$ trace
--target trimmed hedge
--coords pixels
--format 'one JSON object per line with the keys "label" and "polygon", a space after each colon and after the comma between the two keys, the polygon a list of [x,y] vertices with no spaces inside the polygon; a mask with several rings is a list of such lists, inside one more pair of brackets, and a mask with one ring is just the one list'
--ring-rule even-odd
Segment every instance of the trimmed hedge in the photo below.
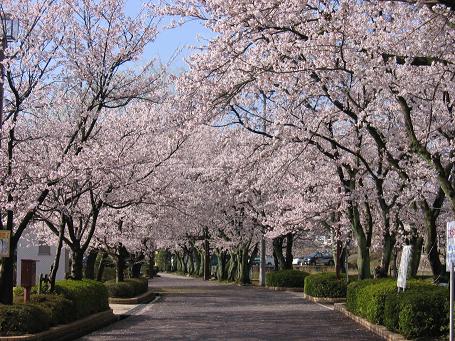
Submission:
{"label": "trimmed hedge", "polygon": [[0,305],[0,335],[7,336],[29,334],[37,333],[46,330],[51,326],[55,325],[68,323],[95,313],[109,309],[107,288],[101,283],[91,280],[73,281],[75,280],[64,280],[56,282],[56,289],[57,295],[49,294],[33,294],[37,291],[32,288],[32,294],[30,298],[30,303],[22,304],[23,288],[15,288],[14,293],[15,305]]}
{"label": "trimmed hedge", "polygon": [[439,336],[447,333],[449,310],[449,289],[435,286],[428,281],[416,280],[408,280],[408,287],[405,292],[397,293],[396,281],[391,279],[360,280],[349,285],[347,291],[347,309],[353,313],[362,317],[373,323],[385,325],[388,329],[398,332],[408,338]]}
{"label": "trimmed hedge", "polygon": [[30,304],[40,307],[45,310],[48,315],[50,319],[50,324],[55,325],[68,323],[74,320],[73,318],[74,308],[74,303],[68,299],[60,295],[49,295],[31,295]]}
{"label": "trimmed hedge", "polygon": [[396,281],[392,279],[372,279],[368,280],[357,281],[348,285],[346,306],[349,311],[364,318],[373,323],[382,324],[384,315],[384,304],[387,295],[397,291]]}
{"label": "trimmed hedge", "polygon": [[38,305],[28,304],[18,304],[16,305],[0,305],[0,335],[3,336],[22,335],[26,334],[37,333],[48,329],[50,325],[50,318],[46,310]]}
{"label": "trimmed hedge", "polygon": [[122,298],[128,298],[135,297],[147,292],[148,288],[148,279],[144,278],[133,278],[127,279],[125,281],[117,283],[115,280],[108,281],[104,283],[108,291],[109,297]]}
{"label": "trimmed hedge", "polygon": [[[336,273],[326,272],[328,273],[320,273],[308,275],[305,279],[304,290],[305,294],[315,297],[342,298],[346,297],[347,287],[346,279],[344,275],[339,281],[336,277]],[[351,282],[356,280],[358,276],[349,276],[349,279]]]}
{"label": "trimmed hedge", "polygon": [[310,274],[305,272],[296,270],[282,270],[278,271],[270,272],[266,274],[266,285],[272,287],[278,287],[299,288],[304,288],[305,278]]}
{"label": "trimmed hedge", "polygon": [[448,333],[450,304],[449,299],[449,288],[431,286],[418,286],[401,293],[394,293],[387,296],[384,307],[384,325],[390,330],[398,332],[407,338],[440,336]]}
{"label": "trimmed hedge", "polygon": [[62,295],[74,303],[74,311],[73,315],[74,319],[79,319],[98,312],[104,311],[109,309],[108,296],[108,291],[103,283],[93,280],[64,280],[56,282],[56,292]]}

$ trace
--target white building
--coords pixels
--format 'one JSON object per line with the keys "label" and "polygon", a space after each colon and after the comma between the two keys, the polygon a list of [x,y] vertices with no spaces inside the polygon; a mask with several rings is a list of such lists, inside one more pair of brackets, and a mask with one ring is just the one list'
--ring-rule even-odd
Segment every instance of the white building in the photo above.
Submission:
{"label": "white building", "polygon": [[[21,280],[21,259],[36,260],[36,283],[38,286],[39,282],[40,274],[50,274],[50,269],[54,261],[57,249],[56,246],[49,246],[42,242],[31,242],[28,240],[20,239],[16,252],[16,282],[18,286],[20,286]],[[69,272],[69,250],[64,248],[63,248],[60,256],[60,260],[56,279],[65,279],[65,274]]]}

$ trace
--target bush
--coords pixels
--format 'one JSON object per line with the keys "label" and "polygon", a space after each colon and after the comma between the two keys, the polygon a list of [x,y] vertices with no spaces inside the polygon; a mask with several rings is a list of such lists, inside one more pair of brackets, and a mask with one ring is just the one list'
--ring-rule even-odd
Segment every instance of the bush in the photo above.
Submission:
{"label": "bush", "polygon": [[399,332],[407,338],[440,336],[448,333],[449,315],[449,292],[448,288],[438,287],[431,285],[417,285],[401,293],[394,293],[387,296],[384,308],[384,325],[390,330]]}
{"label": "bush", "polygon": [[382,324],[384,315],[384,306],[385,300],[388,295],[397,291],[396,281],[392,279],[378,279],[374,280],[365,280],[352,283],[348,285],[347,294],[347,308],[353,313],[365,318],[369,321],[378,324]]}
{"label": "bush", "polygon": [[266,286],[277,287],[301,288],[304,288],[305,276],[306,278],[309,274],[305,272],[296,270],[282,270],[278,271],[271,272],[266,274]]}
{"label": "bush", "polygon": [[0,335],[5,336],[29,334],[41,332],[49,328],[50,323],[50,319],[45,309],[33,304],[18,304],[16,305],[0,305]]}
{"label": "bush", "polygon": [[135,290],[135,295],[137,296],[146,292],[147,292],[148,288],[148,279],[146,278],[133,278],[126,280],[129,281],[133,286]]}
{"label": "bush", "polygon": [[364,280],[351,283],[347,290],[347,307],[351,312],[377,324],[382,324],[392,331],[396,331],[408,338],[438,336],[447,332],[449,307],[449,292],[447,288],[437,287],[427,281],[417,280],[408,280],[408,287],[405,292],[397,293],[396,281],[392,279],[381,279],[379,280]]}
{"label": "bush", "polygon": [[145,278],[134,278],[128,279],[122,282],[116,283],[115,280],[108,281],[104,283],[109,293],[109,297],[124,298],[129,298],[138,296],[144,293],[148,290],[148,280]]}
{"label": "bush", "polygon": [[[346,298],[347,286],[345,276],[339,280],[336,277],[336,273],[319,273],[310,275],[305,278],[304,290],[306,294],[315,297]],[[357,276],[351,276],[348,278],[352,281],[356,280]]]}
{"label": "bush", "polygon": [[[14,287],[13,290],[13,295],[16,297],[22,297],[23,299],[24,293],[24,288],[22,287]],[[31,294],[38,294],[38,286],[33,286],[31,289]]]}
{"label": "bush", "polygon": [[108,293],[107,289],[103,283],[93,280],[87,280],[64,280],[56,282],[56,292],[62,295],[74,303],[74,317],[77,319],[85,317],[89,315],[109,309],[108,298]]}
{"label": "bush", "polygon": [[74,303],[68,299],[60,295],[54,295],[49,294],[45,295],[32,295],[30,301],[32,305],[38,306],[45,310],[49,316],[51,325],[64,324],[73,321]]}

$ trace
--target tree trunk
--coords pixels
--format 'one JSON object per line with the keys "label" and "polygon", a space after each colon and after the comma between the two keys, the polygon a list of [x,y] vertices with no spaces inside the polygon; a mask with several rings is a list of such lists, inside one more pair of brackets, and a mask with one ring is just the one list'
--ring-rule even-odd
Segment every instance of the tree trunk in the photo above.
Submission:
{"label": "tree trunk", "polygon": [[380,277],[387,277],[389,270],[391,259],[393,249],[395,245],[396,239],[394,235],[389,232],[387,232],[383,234],[383,245],[381,262]]}
{"label": "tree trunk", "polygon": [[196,248],[197,247],[193,247],[193,259],[195,263],[194,266],[194,273],[196,276],[200,276],[201,262],[201,256],[199,252]]}
{"label": "tree trunk", "polygon": [[251,283],[249,274],[248,263],[248,251],[243,248],[240,251],[238,259],[239,263],[239,276],[238,280],[240,284],[249,284]]}
{"label": "tree trunk", "polygon": [[[0,303],[3,304],[9,305],[13,304],[13,285],[14,263],[14,257],[9,257],[7,258],[3,258],[2,260],[0,272]],[[12,246],[10,249],[12,255],[13,255],[14,249]]]}
{"label": "tree trunk", "polygon": [[95,267],[96,259],[98,254],[98,250],[91,249],[89,253],[86,260],[85,270],[84,274],[86,279],[95,279]]}
{"label": "tree trunk", "polygon": [[123,282],[125,278],[124,271],[126,267],[126,259],[128,254],[126,248],[122,245],[121,244],[118,248],[118,253],[115,258],[116,264],[116,283]]}
{"label": "tree trunk", "polygon": [[183,272],[183,258],[180,254],[179,252],[175,252],[174,257],[175,255],[176,263],[176,271],[179,272]]}
{"label": "tree trunk", "polygon": [[115,257],[116,269],[116,281],[117,283],[125,281],[124,280],[124,270],[126,266],[126,263],[124,258],[120,256],[116,256],[118,257]]}
{"label": "tree trunk", "polygon": [[411,257],[409,261],[409,277],[416,277],[420,263],[421,256],[422,252],[423,242],[423,238],[421,237],[416,237],[418,238],[413,238],[412,242],[411,240],[412,250]]}
{"label": "tree trunk", "polygon": [[142,262],[134,262],[132,266],[132,270],[131,274],[132,278],[140,278],[141,276],[141,274]]}
{"label": "tree trunk", "polygon": [[286,236],[286,248],[285,267],[283,268],[288,269],[293,269],[292,265],[293,257],[292,251],[293,245],[294,237],[293,233],[288,233]]}
{"label": "tree trunk", "polygon": [[140,278],[141,276],[141,271],[142,267],[145,257],[145,255],[141,252],[142,253],[137,253],[129,256],[131,260],[130,260],[132,264],[131,269],[131,277],[134,278]]}
{"label": "tree trunk", "polygon": [[156,275],[155,270],[155,254],[153,253],[149,256],[148,265],[148,278],[151,279]]}
{"label": "tree trunk", "polygon": [[230,255],[229,259],[228,276],[228,280],[233,281],[237,280],[237,275],[238,263],[237,259],[238,257],[236,253],[237,252],[231,252]]}
{"label": "tree trunk", "polygon": [[[438,242],[438,236],[436,222],[438,213],[430,208],[426,201],[421,202],[421,207],[424,213],[424,220],[426,235],[425,248],[432,272],[433,278],[435,282],[439,282],[441,275],[444,274],[445,270],[441,262],[439,257]],[[437,198],[435,201],[437,207]],[[442,201],[440,205],[442,207]]]}
{"label": "tree trunk", "polygon": [[335,267],[336,277],[338,280],[342,277],[340,275],[341,271],[342,257],[341,259],[342,253],[342,244],[341,240],[337,240],[335,244],[335,253],[334,257],[335,261]]}
{"label": "tree trunk", "polygon": [[272,256],[273,254],[274,263],[273,265],[274,271],[278,271],[279,269],[279,261],[277,256],[275,252],[275,250],[273,250]]}
{"label": "tree trunk", "polygon": [[74,248],[70,251],[72,251],[71,260],[71,276],[70,274],[71,279],[76,280],[82,280],[83,276],[83,262],[84,252],[79,248]]}
{"label": "tree trunk", "polygon": [[211,276],[210,247],[209,242],[208,229],[206,228],[204,232],[205,237],[204,246],[204,271],[203,276],[204,274],[204,280],[209,280]]}
{"label": "tree trunk", "polygon": [[191,252],[189,253],[188,254],[187,260],[188,268],[188,273],[191,275],[195,274],[194,273],[194,264],[193,253]]}
{"label": "tree trunk", "polygon": [[397,278],[398,276],[398,267],[397,265],[398,251],[396,247],[394,247],[392,254],[392,263],[390,269],[391,275],[393,278]]}
{"label": "tree trunk", "polygon": [[63,246],[63,241],[65,225],[64,221],[62,221],[59,227],[59,233],[58,242],[56,250],[56,253],[53,264],[52,264],[49,277],[49,283],[50,287],[49,292],[52,293],[55,291],[55,286],[56,278],[59,266],[60,259],[61,255],[61,251]]}
{"label": "tree trunk", "polygon": [[204,275],[204,251],[202,250],[198,250],[197,254],[199,259],[199,265],[197,273],[198,278],[199,277],[203,277]]}
{"label": "tree trunk", "polygon": [[284,236],[281,236],[274,238],[272,242],[274,258],[277,260],[276,264],[277,270],[281,270],[286,269],[286,260],[283,254],[283,250]]}
{"label": "tree trunk", "polygon": [[187,260],[188,257],[185,251],[183,251],[182,256],[182,271],[185,275],[186,274],[188,273],[188,269]]}
{"label": "tree trunk", "polygon": [[367,223],[367,234],[363,229],[360,219],[360,214],[357,206],[353,203],[352,203],[348,213],[352,225],[352,229],[356,238],[358,246],[357,256],[358,278],[361,279],[366,279],[371,277],[370,266],[370,250],[369,250],[371,242],[372,226],[372,222],[370,218],[368,218],[369,212],[369,207],[366,202]]}
{"label": "tree trunk", "polygon": [[367,247],[365,241],[361,239],[357,241],[358,243],[357,261],[358,273],[358,278],[361,279],[365,279],[370,278],[371,275],[370,270],[370,260],[369,247]]}
{"label": "tree trunk", "polygon": [[227,267],[228,258],[227,253],[226,251],[219,251],[216,253],[218,262],[217,263],[217,279],[220,280],[227,280],[228,276]]}
{"label": "tree trunk", "polygon": [[107,252],[102,252],[100,259],[99,265],[97,271],[96,280],[98,281],[102,281],[105,267],[106,259],[107,261],[108,256]]}

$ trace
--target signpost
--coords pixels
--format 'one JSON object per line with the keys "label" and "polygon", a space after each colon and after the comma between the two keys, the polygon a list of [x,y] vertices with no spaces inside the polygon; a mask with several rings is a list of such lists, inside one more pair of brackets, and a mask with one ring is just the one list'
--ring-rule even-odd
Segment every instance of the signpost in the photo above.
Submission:
{"label": "signpost", "polygon": [[446,249],[447,247],[446,254],[446,270],[450,272],[450,335],[449,340],[452,341],[454,340],[454,318],[453,314],[454,310],[454,275],[455,253],[455,221],[447,222],[447,236]]}
{"label": "signpost", "polygon": [[405,245],[402,252],[397,282],[398,291],[400,288],[404,291],[406,289],[407,275],[409,262],[412,251],[412,246],[410,245]]}
{"label": "signpost", "polygon": [[11,256],[10,253],[10,245],[11,235],[11,231],[7,230],[0,230],[0,257],[5,258],[7,258]]}
{"label": "signpost", "polygon": [[21,259],[21,285],[24,289],[24,303],[26,303],[30,302],[30,297],[31,289],[36,283],[36,260],[25,259]]}

